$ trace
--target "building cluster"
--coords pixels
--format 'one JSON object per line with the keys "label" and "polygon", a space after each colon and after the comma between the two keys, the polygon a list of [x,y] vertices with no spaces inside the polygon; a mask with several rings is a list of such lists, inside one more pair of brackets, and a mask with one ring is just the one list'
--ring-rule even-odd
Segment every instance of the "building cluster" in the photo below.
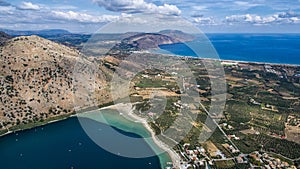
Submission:
{"label": "building cluster", "polygon": [[285,162],[279,159],[280,158],[275,158],[266,153],[263,153],[256,151],[250,154],[249,153],[249,158],[252,159],[252,163],[253,167],[257,166],[262,167],[266,169],[275,169],[282,168],[295,169],[297,168],[293,165],[291,165],[287,162]]}
{"label": "building cluster", "polygon": [[[215,152],[210,152],[203,147],[202,146],[198,146],[194,148],[191,148],[190,144],[186,143],[184,144],[183,145],[182,150],[179,152],[182,160],[181,163],[180,169],[195,168],[193,169],[204,168],[209,168],[213,167],[213,169],[216,165],[216,161],[225,161],[229,160],[230,161],[235,160],[236,163],[248,163],[246,157],[241,156],[233,157],[235,158],[230,158],[226,157],[224,153],[222,151],[218,150]],[[232,150],[233,152],[237,152],[236,151],[233,147]],[[228,149],[229,148],[233,146],[228,145]]]}
{"label": "building cluster", "polygon": [[183,151],[180,152],[180,154],[183,160],[180,168],[201,168],[205,167],[209,165],[212,166],[213,164],[214,166],[213,161],[209,156],[206,150],[202,147],[197,147],[192,149],[190,148],[190,144],[186,143],[183,146]]}
{"label": "building cluster", "polygon": [[296,126],[300,127],[300,117],[298,117],[295,115],[289,115],[287,120],[287,124],[291,126]]}
{"label": "building cluster", "polygon": [[221,145],[223,146],[223,147],[233,154],[237,153],[241,152],[240,151],[231,145],[230,145],[227,143]]}
{"label": "building cluster", "polygon": [[283,78],[282,72],[279,71],[274,69],[271,65],[265,65],[264,67],[266,72],[275,74],[279,76],[281,78]]}
{"label": "building cluster", "polygon": [[224,129],[228,130],[232,130],[235,128],[233,126],[226,123],[222,123],[221,125],[220,123],[220,127],[222,127]]}

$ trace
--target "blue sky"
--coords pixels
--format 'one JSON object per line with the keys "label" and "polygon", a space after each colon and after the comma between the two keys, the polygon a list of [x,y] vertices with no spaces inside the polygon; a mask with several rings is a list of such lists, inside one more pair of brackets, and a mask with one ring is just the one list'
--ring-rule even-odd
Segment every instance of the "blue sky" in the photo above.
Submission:
{"label": "blue sky", "polygon": [[172,17],[182,17],[192,23],[206,33],[213,32],[263,32],[267,33],[280,32],[285,32],[289,33],[294,32],[300,33],[300,0],[250,0],[246,1],[242,0],[156,0],[46,0],[9,0],[0,0],[0,28],[14,29],[19,30],[60,29],[65,29],[74,32],[80,32],[91,33],[97,30],[102,26],[123,17],[132,17],[138,14],[158,14],[164,16],[165,21]]}

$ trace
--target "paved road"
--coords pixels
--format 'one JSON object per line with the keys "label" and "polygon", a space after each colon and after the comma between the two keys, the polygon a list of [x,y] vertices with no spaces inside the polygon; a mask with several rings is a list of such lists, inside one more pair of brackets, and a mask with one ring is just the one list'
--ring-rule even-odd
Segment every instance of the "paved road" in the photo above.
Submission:
{"label": "paved road", "polygon": [[224,135],[232,145],[235,149],[239,150],[237,146],[232,142],[224,131],[219,125],[211,116],[209,112],[207,110],[201,102],[200,105],[204,110],[209,117],[210,117],[213,122],[219,129]]}

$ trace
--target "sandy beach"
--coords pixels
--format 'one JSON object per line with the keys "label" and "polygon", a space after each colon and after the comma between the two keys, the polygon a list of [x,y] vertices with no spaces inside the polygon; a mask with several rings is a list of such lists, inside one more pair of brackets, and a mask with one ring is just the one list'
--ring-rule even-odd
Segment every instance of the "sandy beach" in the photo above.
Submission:
{"label": "sandy beach", "polygon": [[146,119],[143,118],[133,113],[133,110],[130,104],[118,103],[120,104],[113,105],[99,109],[99,110],[112,109],[117,110],[121,113],[123,117],[130,120],[134,122],[142,123],[145,128],[151,133],[151,138],[156,145],[163,151],[161,152],[167,152],[171,159],[174,166],[175,167],[180,167],[180,161],[181,159],[179,155],[171,148],[156,137],[154,132],[149,125]]}
{"label": "sandy beach", "polygon": [[[287,66],[298,67],[300,66],[299,64],[283,63],[270,62],[262,61],[263,62],[255,61],[251,61],[233,60],[229,59],[211,58],[198,57],[192,56],[184,56],[171,54],[157,53],[154,52],[154,54],[158,54],[163,55],[170,57],[170,56],[180,58],[198,59],[200,60],[209,61],[227,62],[230,62],[238,64],[255,64],[262,65],[266,64],[266,65],[283,66]],[[146,51],[150,53],[152,52],[150,51]]]}

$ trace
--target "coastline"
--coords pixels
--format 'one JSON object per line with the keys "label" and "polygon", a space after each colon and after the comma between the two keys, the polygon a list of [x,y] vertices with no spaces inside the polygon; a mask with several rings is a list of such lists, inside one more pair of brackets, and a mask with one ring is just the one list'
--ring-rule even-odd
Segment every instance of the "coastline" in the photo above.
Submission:
{"label": "coastline", "polygon": [[[161,141],[156,137],[154,132],[151,128],[150,126],[144,118],[140,117],[132,112],[132,108],[128,106],[128,102],[127,104],[123,103],[118,103],[120,104],[112,105],[110,104],[105,106],[93,107],[86,108],[79,111],[79,113],[83,113],[84,114],[97,110],[110,110],[108,109],[115,110],[121,109],[124,111],[129,113],[127,113],[128,117],[127,116],[121,116],[126,119],[130,118],[133,123],[136,122],[141,123],[146,130],[150,133],[151,137],[152,138],[150,138],[157,147],[161,149],[162,150],[157,155],[159,159],[161,167],[165,168],[166,163],[172,161],[173,165],[175,166],[179,166],[180,164],[180,158],[176,152],[171,148],[170,148]],[[36,127],[41,127],[50,124],[63,121],[73,117],[77,117],[78,119],[78,112],[76,113],[63,116],[58,116],[53,119],[46,122],[39,122],[42,124],[33,124],[28,127],[21,128],[21,127],[15,130],[10,130],[10,127],[8,131],[8,132],[5,133],[0,135],[0,137],[3,137],[16,132],[21,131],[28,130],[32,129]],[[157,153],[155,148],[150,142],[149,144],[149,140],[145,139],[148,145],[152,148],[155,153]],[[168,157],[168,159],[165,158],[167,157],[161,157],[162,151],[167,153]]]}
{"label": "coastline", "polygon": [[66,120],[72,117],[77,117],[78,112],[79,113],[83,113],[88,112],[94,110],[98,110],[96,109],[107,107],[113,104],[113,102],[109,102],[98,106],[84,107],[79,110],[77,110],[70,114],[61,115],[59,116],[51,117],[42,122],[31,123],[23,125],[24,127],[17,126],[13,126],[5,129],[8,130],[8,131],[2,134],[0,134],[0,137],[2,137],[6,135],[8,135],[15,132],[32,129],[33,128],[47,125],[48,124],[49,124],[61,121]]}
{"label": "coastline", "polygon": [[55,119],[51,120],[50,120],[46,122],[39,122],[42,124],[34,124],[33,122],[32,126],[22,128],[18,128],[15,130],[11,130],[11,128],[5,129],[8,130],[7,132],[0,135],[0,137],[2,137],[10,134],[13,133],[20,131],[28,130],[32,129],[36,127],[40,127],[50,124],[66,120],[72,117],[74,117],[77,115],[75,114],[69,114],[71,115],[59,116],[53,118]]}
{"label": "coastline", "polygon": [[[127,102],[127,104],[123,103],[118,103],[120,104],[113,105],[106,107],[98,109],[101,110],[108,110],[106,109],[118,110],[122,111],[122,116],[127,119],[129,118],[132,122],[132,120],[137,123],[141,123],[145,128],[151,134],[151,138],[150,138],[162,151],[167,153],[172,161],[174,167],[179,167],[180,165],[180,160],[181,160],[178,154],[171,148],[156,137],[154,132],[148,123],[147,120],[133,113],[133,110]],[[162,168],[164,164],[165,163],[169,162],[164,160],[166,159],[161,159],[160,156],[159,156]],[[155,151],[155,148],[152,147],[151,144],[148,143],[152,148]],[[157,153],[162,153],[162,152],[154,152]]]}
{"label": "coastline", "polygon": [[260,64],[260,65],[264,64],[280,66],[290,66],[299,67],[300,65],[300,64],[282,63],[265,62],[253,61],[247,61],[233,60],[217,58],[212,58],[198,57],[194,56],[180,55],[164,53],[159,51],[160,49],[158,50],[146,50],[146,52],[150,53],[163,55],[168,56],[178,57],[194,59],[205,60],[211,60],[225,62],[243,63],[248,64]]}
{"label": "coastline", "polygon": [[224,62],[231,62],[239,64],[239,63],[246,64],[250,64],[265,65],[269,65],[282,66],[286,66],[299,67],[300,65],[299,63],[299,65],[297,64],[281,63],[264,62],[251,61],[247,61],[231,60],[218,59],[208,58],[199,58],[191,56],[178,56],[181,57],[186,57],[194,59],[206,60],[210,60]]}
{"label": "coastline", "polygon": [[[220,60],[218,61],[227,62],[239,63],[250,64],[256,64],[260,65],[265,64],[279,66],[288,66],[299,67],[300,65],[300,64],[295,64],[283,63],[279,63],[265,62],[249,61],[245,61],[231,60],[227,60],[219,59]],[[209,59],[211,58],[199,58],[202,59]],[[211,59],[213,60],[218,60],[218,59]]]}

